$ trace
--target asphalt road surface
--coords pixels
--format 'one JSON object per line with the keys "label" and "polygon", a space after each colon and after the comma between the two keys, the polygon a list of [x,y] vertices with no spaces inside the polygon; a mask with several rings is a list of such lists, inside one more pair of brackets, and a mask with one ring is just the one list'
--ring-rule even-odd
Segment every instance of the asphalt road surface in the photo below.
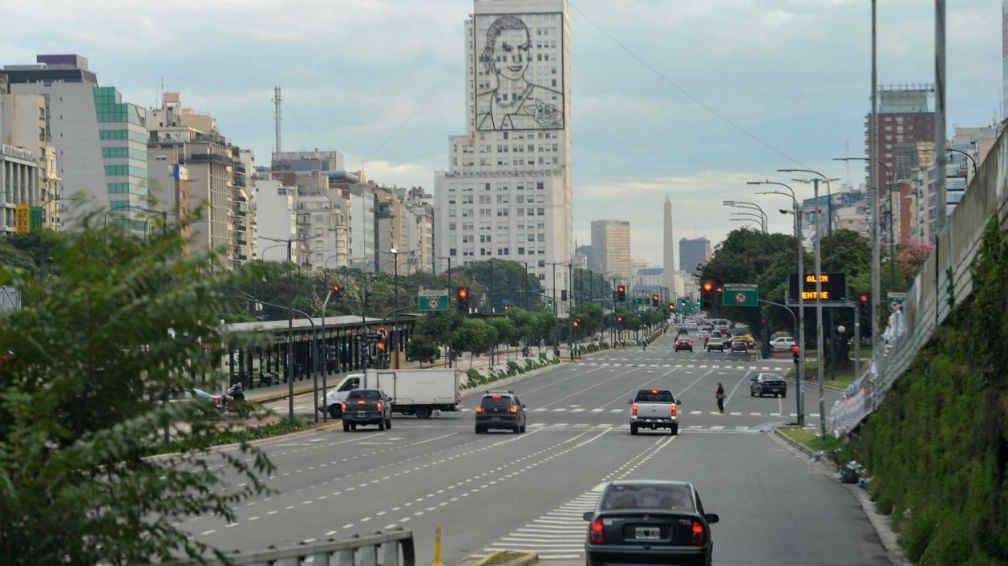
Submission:
{"label": "asphalt road surface", "polygon": [[[445,564],[462,564],[498,549],[534,550],[547,560],[583,562],[582,550],[586,527],[580,515],[594,505],[601,482],[625,478],[685,479],[696,483],[708,511],[721,514],[721,522],[713,526],[715,564],[762,565],[843,565],[888,564],[883,548],[856,501],[840,484],[813,468],[766,432],[794,417],[793,382],[787,399],[750,398],[747,380],[754,372],[788,368],[789,360],[741,360],[728,354],[673,352],[669,336],[648,348],[602,353],[534,375],[510,385],[528,407],[528,433],[474,435],[472,408],[479,397],[466,397],[463,411],[424,420],[398,416],[388,432],[315,432],[269,442],[262,447],[278,468],[268,483],[276,493],[241,504],[234,523],[206,516],[184,523],[195,536],[222,549],[252,549],[351,535],[396,526],[414,531],[420,564],[432,562],[434,525],[443,525]],[[641,387],[665,387],[682,399],[679,436],[646,432],[631,438],[626,424],[630,398]],[[725,414],[717,413],[713,391],[720,380],[728,393]],[[811,387],[808,403],[809,426],[818,425],[817,391]],[[310,412],[311,397],[299,400]],[[837,394],[827,393],[827,407]]]}

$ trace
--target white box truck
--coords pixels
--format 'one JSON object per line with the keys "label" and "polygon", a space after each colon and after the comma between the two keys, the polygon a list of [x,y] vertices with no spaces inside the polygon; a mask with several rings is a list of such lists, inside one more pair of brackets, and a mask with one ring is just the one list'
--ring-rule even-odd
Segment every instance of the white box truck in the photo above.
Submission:
{"label": "white box truck", "polygon": [[408,415],[416,414],[418,418],[429,418],[434,411],[457,411],[461,400],[461,371],[454,369],[416,369],[412,370],[384,370],[368,372],[365,380],[365,374],[349,374],[338,384],[325,393],[321,409],[327,411],[334,418],[341,416],[341,404],[345,399],[350,390],[361,388],[379,389],[392,399],[392,411]]}

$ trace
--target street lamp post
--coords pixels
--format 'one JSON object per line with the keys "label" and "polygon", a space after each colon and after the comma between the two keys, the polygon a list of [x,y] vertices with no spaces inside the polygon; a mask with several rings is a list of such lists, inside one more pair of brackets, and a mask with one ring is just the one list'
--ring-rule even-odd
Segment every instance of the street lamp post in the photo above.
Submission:
{"label": "street lamp post", "polygon": [[[815,258],[816,298],[817,338],[817,366],[818,394],[821,437],[826,438],[826,423],[824,389],[824,363],[825,359],[823,341],[823,314],[821,298],[822,288],[821,242],[822,236],[820,229],[821,222],[816,221]],[[808,169],[780,169],[777,171],[790,173],[799,172],[814,174],[820,178],[813,179],[814,199],[818,212],[819,200],[819,179],[825,180],[828,191],[830,181],[828,177],[820,172]]]}
{"label": "street lamp post", "polygon": [[399,251],[394,247],[389,250],[394,258],[394,300],[393,321],[391,334],[393,344],[390,344],[390,352],[395,352],[395,369],[399,369],[399,347],[398,324],[398,257]]}
{"label": "street lamp post", "polygon": [[805,338],[803,285],[804,277],[804,248],[802,244],[802,237],[801,218],[798,200],[792,187],[784,183],[766,180],[762,181],[748,181],[747,185],[768,185],[784,187],[788,192],[778,190],[770,191],[762,191],[757,194],[775,194],[789,197],[792,201],[793,206],[792,213],[794,217],[794,229],[797,251],[797,292],[799,304],[797,324],[798,324],[799,362],[796,372],[796,390],[797,422],[799,426],[804,426],[803,393],[806,351],[805,350],[806,342]]}
{"label": "street lamp post", "polygon": [[[287,355],[288,406],[289,421],[294,422],[294,396],[293,373],[293,318],[294,314],[293,299],[293,293],[290,293],[288,303],[288,332]],[[287,260],[288,288],[292,284],[290,267],[292,262],[292,243],[305,241],[305,239],[292,238],[284,239],[278,239],[260,236],[260,238],[270,241],[285,243],[287,251]]]}
{"label": "street lamp post", "polygon": [[722,204],[725,206],[737,208],[758,213],[758,215],[763,232],[766,233],[768,224],[768,216],[765,210],[760,206],[754,202],[746,201],[724,200]]}

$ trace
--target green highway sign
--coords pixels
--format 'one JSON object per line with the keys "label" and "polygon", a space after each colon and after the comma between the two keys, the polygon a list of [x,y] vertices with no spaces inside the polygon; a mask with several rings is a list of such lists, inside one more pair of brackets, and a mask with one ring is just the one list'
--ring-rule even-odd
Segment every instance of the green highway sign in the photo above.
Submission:
{"label": "green highway sign", "polygon": [[737,307],[758,307],[759,296],[758,295],[758,286],[750,284],[725,284],[723,292],[723,305]]}
{"label": "green highway sign", "polygon": [[430,290],[421,288],[418,293],[417,300],[418,310],[421,312],[429,312],[442,311],[450,309],[450,297],[447,289],[436,289]]}

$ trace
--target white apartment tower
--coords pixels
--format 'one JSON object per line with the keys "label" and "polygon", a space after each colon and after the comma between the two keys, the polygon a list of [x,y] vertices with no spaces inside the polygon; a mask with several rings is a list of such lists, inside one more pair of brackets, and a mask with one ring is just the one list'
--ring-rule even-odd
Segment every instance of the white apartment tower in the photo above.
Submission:
{"label": "white apartment tower", "polygon": [[[573,223],[571,173],[571,71],[567,0],[474,0],[474,11],[465,23],[467,133],[450,138],[450,169],[435,173],[435,245],[437,258],[451,257],[454,265],[497,258],[527,264],[529,271],[539,278],[549,296],[554,292],[553,263],[569,264],[572,257]],[[557,269],[556,290],[568,289],[568,269]],[[445,271],[446,261],[438,261],[438,271]]]}

